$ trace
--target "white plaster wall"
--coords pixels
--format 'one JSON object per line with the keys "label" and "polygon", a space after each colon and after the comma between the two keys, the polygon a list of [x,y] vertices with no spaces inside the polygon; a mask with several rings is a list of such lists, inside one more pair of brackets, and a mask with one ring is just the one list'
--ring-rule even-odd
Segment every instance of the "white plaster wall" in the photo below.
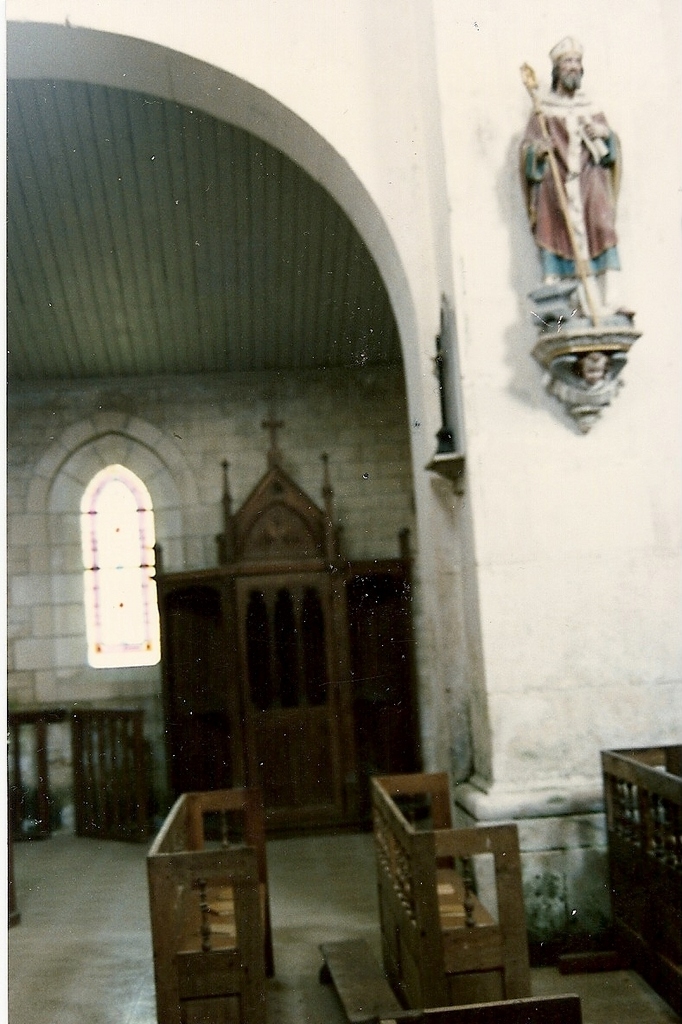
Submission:
{"label": "white plaster wall", "polygon": [[[448,183],[468,460],[468,485],[474,525],[472,552],[479,591],[484,671],[474,679],[476,766],[483,786],[521,790],[584,785],[598,777],[600,748],[678,741],[682,733],[682,669],[680,663],[680,121],[676,112],[680,96],[680,9],[675,0],[649,0],[615,6],[609,2],[563,4],[534,0],[436,2],[434,6]],[[518,174],[518,145],[531,107],[518,70],[527,60],[546,84],[550,75],[549,49],[569,32],[584,44],[585,90],[600,100],[623,145],[624,169],[618,216],[622,292],[642,333],[622,374],[626,386],[589,435],[580,435],[560,404],[544,392],[542,371],[530,354],[536,339],[526,294],[540,283],[538,261],[526,221]]]}

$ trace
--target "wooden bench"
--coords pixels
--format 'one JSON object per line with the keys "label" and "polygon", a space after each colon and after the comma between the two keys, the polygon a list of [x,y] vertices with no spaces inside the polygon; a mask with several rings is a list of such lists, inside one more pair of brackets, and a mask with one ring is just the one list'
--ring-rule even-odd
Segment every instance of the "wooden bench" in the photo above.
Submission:
{"label": "wooden bench", "polygon": [[[274,965],[265,848],[264,817],[260,792],[254,788],[185,793],[175,803],[148,854],[147,862],[158,1023],[168,1024],[266,1024],[265,979],[274,973]],[[217,826],[221,837],[206,841],[207,823]],[[238,841],[230,842],[230,829]]]}
{"label": "wooden bench", "polygon": [[603,751],[601,755],[606,814],[614,935],[617,949],[678,1014],[682,1015],[682,745],[655,748]]}
{"label": "wooden bench", "polygon": [[[530,977],[517,828],[513,824],[452,830],[448,781],[446,773],[373,777],[372,782],[373,827],[377,862],[379,908],[384,966],[389,982],[405,1006],[415,1009],[449,1006],[530,997]],[[476,859],[485,856],[494,877],[497,907],[494,914],[476,896]],[[422,815],[421,828],[415,821]]]}

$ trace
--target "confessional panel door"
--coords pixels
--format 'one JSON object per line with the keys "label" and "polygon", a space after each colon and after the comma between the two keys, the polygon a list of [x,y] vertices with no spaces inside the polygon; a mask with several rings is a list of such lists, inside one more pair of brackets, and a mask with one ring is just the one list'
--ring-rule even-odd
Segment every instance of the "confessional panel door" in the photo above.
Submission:
{"label": "confessional panel door", "polygon": [[234,642],[230,642],[229,618],[223,590],[217,585],[196,582],[160,594],[167,754],[170,789],[175,797],[186,791],[227,788],[241,782],[240,754],[239,691],[234,672]]}
{"label": "confessional panel door", "polygon": [[237,618],[240,644],[249,782],[262,788],[268,823],[273,826],[288,827],[322,824],[341,820],[343,814],[342,765],[341,760],[339,686],[332,674],[334,643],[329,578],[321,573],[242,577],[237,580]]}
{"label": "confessional panel door", "polygon": [[369,779],[373,774],[398,774],[421,770],[412,640],[411,589],[406,569],[396,562],[391,570],[379,570],[356,575],[347,583],[348,621],[357,760],[359,813],[361,818],[369,819],[371,815]]}

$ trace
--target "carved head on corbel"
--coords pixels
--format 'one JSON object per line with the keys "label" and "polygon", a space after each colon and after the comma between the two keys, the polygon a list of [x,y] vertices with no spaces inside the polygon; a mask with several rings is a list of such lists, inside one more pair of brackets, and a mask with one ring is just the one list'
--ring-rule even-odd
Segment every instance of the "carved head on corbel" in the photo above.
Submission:
{"label": "carved head on corbel", "polygon": [[608,354],[600,350],[590,350],[578,358],[576,364],[576,371],[579,377],[583,379],[588,386],[592,387],[604,380],[606,376],[609,364],[609,358]]}

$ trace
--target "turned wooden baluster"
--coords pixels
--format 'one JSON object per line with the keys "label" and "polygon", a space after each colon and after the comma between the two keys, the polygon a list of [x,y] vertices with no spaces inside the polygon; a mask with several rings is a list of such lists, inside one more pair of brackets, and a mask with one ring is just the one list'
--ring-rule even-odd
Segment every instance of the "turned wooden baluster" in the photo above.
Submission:
{"label": "turned wooden baluster", "polygon": [[201,941],[201,948],[202,952],[207,952],[211,951],[211,928],[209,920],[209,916],[211,910],[207,902],[206,893],[207,884],[204,879],[200,879],[197,882],[200,894],[201,928],[200,926]]}
{"label": "turned wooden baluster", "polygon": [[666,861],[674,870],[682,867],[681,855],[682,848],[681,844],[682,836],[682,814],[680,806],[665,799],[666,830],[665,834],[666,852]]}
{"label": "turned wooden baluster", "polygon": [[652,855],[657,859],[664,860],[665,852],[665,811],[662,799],[658,794],[652,794],[650,798],[650,812],[652,820]]}
{"label": "turned wooden baluster", "polygon": [[612,778],[612,782],[614,793],[614,830],[619,834],[626,838],[630,838],[629,816],[629,808],[627,784],[617,779]]}
{"label": "turned wooden baluster", "polygon": [[652,794],[642,786],[633,786],[636,796],[638,812],[638,822],[639,826],[636,843],[643,854],[656,854],[657,836],[656,807],[652,799]]}
{"label": "turned wooden baluster", "polygon": [[632,782],[625,782],[622,787],[623,799],[624,823],[624,837],[632,842],[636,845],[641,846],[643,841],[641,825],[643,819],[639,805],[639,797],[637,788]]}
{"label": "turned wooden baluster", "polygon": [[664,798],[661,798],[661,816],[663,835],[663,856],[664,862],[672,866],[676,865],[676,840],[675,829],[674,806],[672,803]]}
{"label": "turned wooden baluster", "polygon": [[463,903],[465,915],[465,923],[467,927],[475,927],[475,922],[473,913],[474,909],[474,900],[473,896],[475,887],[472,864],[470,859],[465,859],[462,865],[462,874],[465,890],[464,902]]}

